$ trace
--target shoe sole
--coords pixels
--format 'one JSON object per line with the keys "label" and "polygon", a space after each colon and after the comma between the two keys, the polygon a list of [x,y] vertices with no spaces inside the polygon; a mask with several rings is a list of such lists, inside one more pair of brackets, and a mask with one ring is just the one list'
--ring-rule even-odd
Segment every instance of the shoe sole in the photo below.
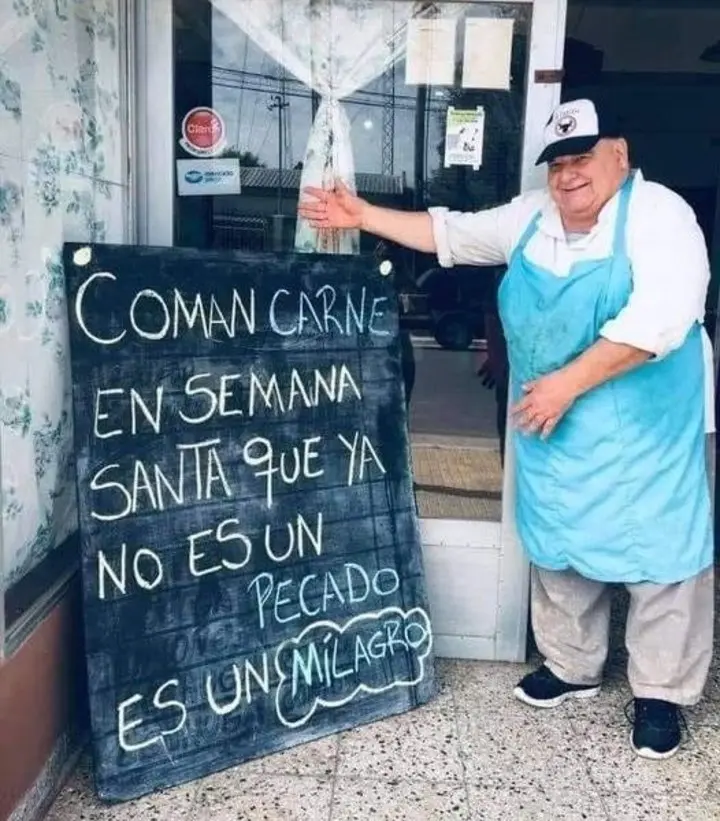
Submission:
{"label": "shoe sole", "polygon": [[630,744],[632,749],[638,756],[647,760],[658,761],[666,760],[674,756],[679,750],[679,745],[667,752],[659,752],[647,747],[637,748],[633,741],[633,733],[631,730],[630,737]]}
{"label": "shoe sole", "polygon": [[581,700],[593,698],[599,695],[601,691],[601,685],[590,689],[567,692],[552,699],[545,699],[541,700],[532,698],[520,686],[514,689],[513,694],[518,700],[530,706],[544,709],[553,708],[559,706],[569,699],[576,699]]}

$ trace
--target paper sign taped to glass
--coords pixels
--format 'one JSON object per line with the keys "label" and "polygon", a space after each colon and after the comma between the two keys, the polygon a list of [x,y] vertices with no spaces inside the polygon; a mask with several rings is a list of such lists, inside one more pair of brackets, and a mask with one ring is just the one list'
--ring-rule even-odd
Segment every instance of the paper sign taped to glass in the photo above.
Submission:
{"label": "paper sign taped to glass", "polygon": [[513,40],[514,20],[510,18],[495,19],[491,18],[473,18],[466,21],[465,31],[462,86],[468,88],[491,90],[509,90],[511,79],[511,61]]}
{"label": "paper sign taped to glass", "polygon": [[445,153],[444,164],[446,168],[454,166],[471,166],[476,171],[482,165],[485,122],[485,112],[483,107],[478,107],[474,109],[457,109],[449,106],[447,113],[445,139]]}
{"label": "paper sign taped to glass", "polygon": [[[453,85],[455,77],[456,38],[457,24],[464,14],[466,4],[453,2],[403,3],[391,0],[317,2],[308,0],[211,0],[213,7],[213,32],[219,31],[222,25],[221,18],[234,24],[285,70],[319,95],[320,99],[306,147],[299,190],[312,186],[331,189],[339,179],[352,191],[356,190],[355,159],[351,135],[351,126],[344,102],[358,91],[369,88],[405,61],[406,84]],[[360,235],[358,230],[316,230],[304,218],[297,218],[295,251],[355,255],[360,252]]]}
{"label": "paper sign taped to glass", "polygon": [[406,71],[405,81],[407,85],[453,85],[455,69],[456,20],[452,17],[426,19],[420,18],[409,20],[407,26]]}

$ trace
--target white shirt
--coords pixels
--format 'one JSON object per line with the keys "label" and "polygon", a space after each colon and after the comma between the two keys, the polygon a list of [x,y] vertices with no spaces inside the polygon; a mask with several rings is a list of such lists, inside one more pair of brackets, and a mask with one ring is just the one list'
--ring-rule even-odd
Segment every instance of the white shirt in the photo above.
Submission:
{"label": "white shirt", "polygon": [[[693,210],[683,198],[663,185],[648,181],[637,171],[630,200],[626,228],[626,247],[632,266],[632,292],[624,308],[601,327],[600,334],[606,339],[648,351],[661,358],[682,345],[693,324],[704,321],[706,296],[710,278],[709,257],[704,238]],[[477,212],[452,212],[445,208],[430,208],[438,260],[443,268],[458,264],[494,265],[507,263],[534,215],[541,212],[537,230],[525,249],[527,259],[560,277],[566,277],[576,262],[611,256],[619,192],[602,208],[596,224],[588,234],[568,240],[558,210],[546,188],[522,194],[506,205]],[[714,373],[711,341],[703,329],[705,361],[706,427],[714,432]]]}

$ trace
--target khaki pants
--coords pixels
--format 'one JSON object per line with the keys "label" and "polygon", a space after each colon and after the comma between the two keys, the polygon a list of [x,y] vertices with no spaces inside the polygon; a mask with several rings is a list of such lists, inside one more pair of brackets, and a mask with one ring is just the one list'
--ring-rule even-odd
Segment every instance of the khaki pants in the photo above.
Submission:
{"label": "khaki pants", "polygon": [[[626,630],[626,645],[629,652],[628,678],[634,697],[660,699],[684,706],[693,705],[700,700],[708,674],[713,646],[714,596],[713,567],[681,583],[664,585],[651,583],[626,584],[630,599]],[[586,579],[572,571],[546,571],[533,567],[531,575],[531,603],[532,623],[538,647],[553,673],[567,683],[587,685],[600,683],[608,651],[611,595],[608,585]]]}

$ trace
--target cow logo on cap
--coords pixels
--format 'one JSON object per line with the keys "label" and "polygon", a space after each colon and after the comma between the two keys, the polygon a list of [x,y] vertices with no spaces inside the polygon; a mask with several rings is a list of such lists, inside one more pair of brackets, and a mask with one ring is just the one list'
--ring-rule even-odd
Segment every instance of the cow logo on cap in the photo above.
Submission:
{"label": "cow logo on cap", "polygon": [[566,114],[559,117],[555,125],[556,134],[560,137],[566,137],[573,133],[577,127],[577,121],[573,115]]}

